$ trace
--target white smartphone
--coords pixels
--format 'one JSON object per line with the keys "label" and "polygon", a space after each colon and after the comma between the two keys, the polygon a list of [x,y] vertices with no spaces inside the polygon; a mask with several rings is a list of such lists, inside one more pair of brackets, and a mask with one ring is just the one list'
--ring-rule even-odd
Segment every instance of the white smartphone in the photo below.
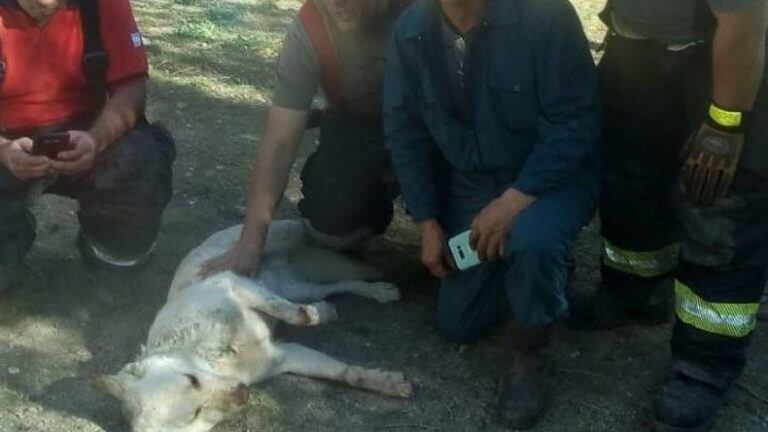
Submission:
{"label": "white smartphone", "polygon": [[481,261],[476,251],[471,248],[469,239],[470,239],[471,230],[468,230],[451,238],[448,242],[449,249],[456,265],[459,270],[465,270],[481,263]]}

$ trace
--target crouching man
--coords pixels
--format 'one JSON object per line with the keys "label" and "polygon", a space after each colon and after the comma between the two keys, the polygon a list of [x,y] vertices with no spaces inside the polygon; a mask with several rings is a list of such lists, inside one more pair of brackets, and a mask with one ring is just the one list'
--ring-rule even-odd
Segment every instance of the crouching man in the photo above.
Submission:
{"label": "crouching man", "polygon": [[[514,372],[504,379],[497,412],[502,423],[513,428],[531,428],[544,412],[550,378],[546,353],[551,325],[567,308],[564,292],[568,273],[569,245],[595,210],[598,180],[598,118],[595,70],[586,39],[575,11],[565,0],[422,0],[405,11],[396,24],[388,60],[384,100],[385,132],[407,207],[421,230],[421,259],[434,276],[442,279],[438,309],[439,326],[449,339],[466,343],[483,335],[493,324],[511,313],[517,320],[509,342],[518,356]],[[484,262],[463,272],[451,272],[445,240],[471,229],[470,244]]]}
{"label": "crouching man", "polygon": [[276,67],[275,88],[264,134],[260,142],[249,189],[247,209],[240,239],[229,251],[208,261],[202,271],[203,276],[229,270],[244,274],[258,274],[265,240],[276,209],[284,194],[297,151],[315,113],[311,108],[313,98],[321,89],[329,106],[324,115],[317,119],[320,127],[319,145],[301,170],[302,197],[298,207],[307,232],[320,246],[342,250],[355,249],[386,230],[393,217],[393,201],[397,193],[390,160],[384,145],[381,121],[381,101],[386,49],[391,27],[406,0],[307,0],[287,30]]}
{"label": "crouching man", "polygon": [[34,221],[29,210],[31,198],[39,190],[78,199],[80,205],[78,247],[85,262],[92,269],[114,269],[131,268],[143,262],[154,245],[163,210],[171,197],[171,165],[176,153],[172,139],[164,129],[148,124],[144,118],[147,71],[146,55],[128,0],[3,0],[0,4],[3,64],[0,97],[0,267],[0,289],[6,288],[32,245],[35,234]]}

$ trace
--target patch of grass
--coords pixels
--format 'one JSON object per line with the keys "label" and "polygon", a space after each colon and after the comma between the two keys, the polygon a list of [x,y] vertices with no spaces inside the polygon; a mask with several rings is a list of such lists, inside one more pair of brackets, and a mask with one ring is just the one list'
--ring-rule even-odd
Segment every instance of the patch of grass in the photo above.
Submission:
{"label": "patch of grass", "polygon": [[222,34],[217,24],[207,20],[191,19],[182,22],[179,26],[174,29],[174,35],[183,38],[208,41],[213,41],[219,38]]}
{"label": "patch of grass", "polygon": [[205,9],[205,14],[208,19],[213,22],[228,25],[239,22],[243,17],[245,13],[249,12],[247,6],[231,4],[232,3],[218,2],[211,2],[206,4]]}

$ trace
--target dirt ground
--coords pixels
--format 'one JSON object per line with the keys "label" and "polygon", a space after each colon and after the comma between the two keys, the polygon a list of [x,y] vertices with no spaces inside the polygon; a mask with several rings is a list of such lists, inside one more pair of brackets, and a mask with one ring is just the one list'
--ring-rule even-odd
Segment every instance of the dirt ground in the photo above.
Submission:
{"label": "dirt ground", "polygon": [[[47,195],[35,204],[39,234],[17,287],[0,295],[0,431],[127,431],[116,403],[93,388],[90,381],[97,373],[114,372],[136,356],[154,316],[162,304],[175,267],[183,255],[212,232],[240,222],[244,206],[244,190],[250,162],[263,129],[271,66],[284,28],[299,3],[294,0],[132,0],[152,58],[151,118],[160,119],[174,132],[180,149],[175,171],[176,194],[167,212],[154,258],[145,269],[132,277],[113,281],[91,281],[82,268],[73,246],[77,228],[75,219],[76,203]],[[366,256],[384,268],[405,294],[402,302],[384,306],[354,297],[337,298],[341,321],[312,329],[283,328],[281,338],[297,341],[358,364],[404,370],[416,385],[412,400],[395,400],[333,384],[285,375],[251,389],[252,399],[244,410],[216,428],[216,432],[277,431],[501,431],[490,414],[499,374],[508,368],[499,334],[463,347],[446,342],[436,331],[434,319],[436,285],[418,265],[416,234],[400,208],[390,231],[372,244]],[[668,326],[653,328],[631,327],[612,332],[580,333],[558,328],[556,346],[556,390],[552,408],[537,430],[558,432],[647,431],[651,398],[668,367]],[[767,326],[762,323],[755,338],[747,370],[731,393],[714,430],[718,432],[768,431],[768,377],[762,368],[768,363]],[[597,239],[595,227],[586,229],[575,249],[578,265],[572,286],[586,291],[597,284]],[[597,46],[603,29],[594,17],[603,0],[576,1],[592,43]],[[299,190],[295,171],[280,216],[295,217]],[[105,303],[96,284],[117,291],[118,305]],[[313,149],[310,135],[300,155],[300,163]]]}

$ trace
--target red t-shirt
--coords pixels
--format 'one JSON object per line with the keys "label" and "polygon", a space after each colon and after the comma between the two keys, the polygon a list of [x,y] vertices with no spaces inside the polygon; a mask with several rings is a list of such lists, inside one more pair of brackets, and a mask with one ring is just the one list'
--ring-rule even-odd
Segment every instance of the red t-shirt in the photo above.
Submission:
{"label": "red t-shirt", "polygon": [[[79,9],[75,6],[65,6],[56,12],[42,28],[21,8],[6,1],[0,4],[0,42],[6,63],[6,74],[0,90],[0,127],[7,129],[24,129],[54,123],[85,113],[93,104],[88,97],[82,65],[83,53],[83,35]],[[146,53],[132,13],[129,0],[99,0],[102,44],[109,57],[110,64],[106,76],[107,84],[111,86],[119,82],[135,77],[145,77],[148,69]]]}

